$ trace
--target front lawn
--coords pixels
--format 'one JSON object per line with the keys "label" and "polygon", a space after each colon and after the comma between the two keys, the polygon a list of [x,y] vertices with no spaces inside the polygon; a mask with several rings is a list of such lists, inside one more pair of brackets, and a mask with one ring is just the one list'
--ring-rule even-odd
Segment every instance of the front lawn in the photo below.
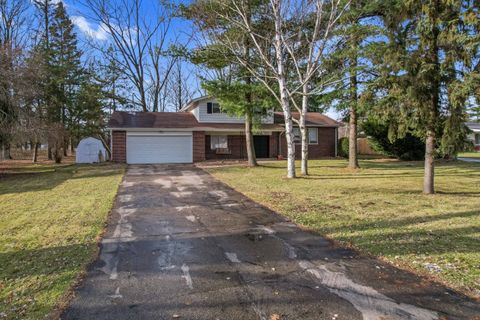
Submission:
{"label": "front lawn", "polygon": [[460,153],[459,152],[458,157],[473,158],[480,158],[480,152],[463,152],[465,153]]}
{"label": "front lawn", "polygon": [[79,274],[94,256],[97,249],[97,239],[103,228],[124,171],[123,166],[107,164],[86,166],[57,166],[44,164],[23,166],[9,169],[0,173],[0,319],[44,319],[59,304],[65,299],[65,295]]}
{"label": "front lawn", "polygon": [[395,265],[432,276],[468,294],[476,296],[480,295],[480,164],[459,162],[442,163],[437,166],[436,195],[430,196],[422,194],[423,163],[398,162],[390,160],[364,160],[360,163],[362,168],[356,171],[345,168],[346,160],[317,160],[310,162],[310,177],[291,180],[286,180],[286,162],[268,162],[257,168],[249,168],[241,166],[212,168],[208,169],[214,176],[255,200],[303,225],[313,229],[324,235],[386,260]]}

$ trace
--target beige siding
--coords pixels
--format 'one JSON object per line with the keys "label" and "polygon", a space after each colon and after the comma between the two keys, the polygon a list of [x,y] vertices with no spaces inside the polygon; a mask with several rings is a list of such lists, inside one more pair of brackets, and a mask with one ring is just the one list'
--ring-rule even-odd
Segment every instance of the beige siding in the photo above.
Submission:
{"label": "beige siding", "polygon": [[[207,114],[207,102],[217,102],[213,99],[211,100],[205,100],[200,102],[197,108],[192,111],[195,116],[199,122],[222,123],[244,123],[244,117],[232,117],[225,113],[221,113]],[[262,119],[262,123],[269,124],[273,124],[273,112],[270,112],[270,114]]]}

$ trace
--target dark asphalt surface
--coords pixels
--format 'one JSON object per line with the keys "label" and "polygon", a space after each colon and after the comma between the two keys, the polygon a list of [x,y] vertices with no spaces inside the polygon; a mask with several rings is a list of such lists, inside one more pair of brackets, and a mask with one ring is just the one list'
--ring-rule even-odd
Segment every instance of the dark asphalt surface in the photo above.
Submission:
{"label": "dark asphalt surface", "polygon": [[192,166],[180,165],[150,165],[146,166],[130,166],[118,194],[97,261],[91,266],[83,283],[75,292],[75,297],[63,314],[61,319],[259,319],[274,320],[297,319],[426,319],[473,319],[480,314],[479,304],[442,286],[395,268],[377,260],[359,255],[348,249],[334,246],[330,241],[300,228],[221,183],[205,172]]}

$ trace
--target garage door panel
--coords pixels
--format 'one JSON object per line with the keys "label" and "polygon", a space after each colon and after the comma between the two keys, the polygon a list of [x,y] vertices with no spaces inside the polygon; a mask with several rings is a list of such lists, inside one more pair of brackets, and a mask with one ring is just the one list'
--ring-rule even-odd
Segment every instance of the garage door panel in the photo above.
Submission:
{"label": "garage door panel", "polygon": [[127,135],[127,163],[132,164],[169,163],[191,163],[193,159],[192,154],[192,135],[175,135],[171,133],[168,135]]}

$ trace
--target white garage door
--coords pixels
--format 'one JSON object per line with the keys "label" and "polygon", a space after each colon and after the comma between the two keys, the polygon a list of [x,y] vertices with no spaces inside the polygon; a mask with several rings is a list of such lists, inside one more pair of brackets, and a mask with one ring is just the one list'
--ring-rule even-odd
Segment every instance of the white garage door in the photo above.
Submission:
{"label": "white garage door", "polygon": [[193,162],[192,151],[192,133],[176,132],[170,132],[168,133],[131,133],[127,134],[127,163],[132,164],[148,164],[171,163],[189,163]]}

